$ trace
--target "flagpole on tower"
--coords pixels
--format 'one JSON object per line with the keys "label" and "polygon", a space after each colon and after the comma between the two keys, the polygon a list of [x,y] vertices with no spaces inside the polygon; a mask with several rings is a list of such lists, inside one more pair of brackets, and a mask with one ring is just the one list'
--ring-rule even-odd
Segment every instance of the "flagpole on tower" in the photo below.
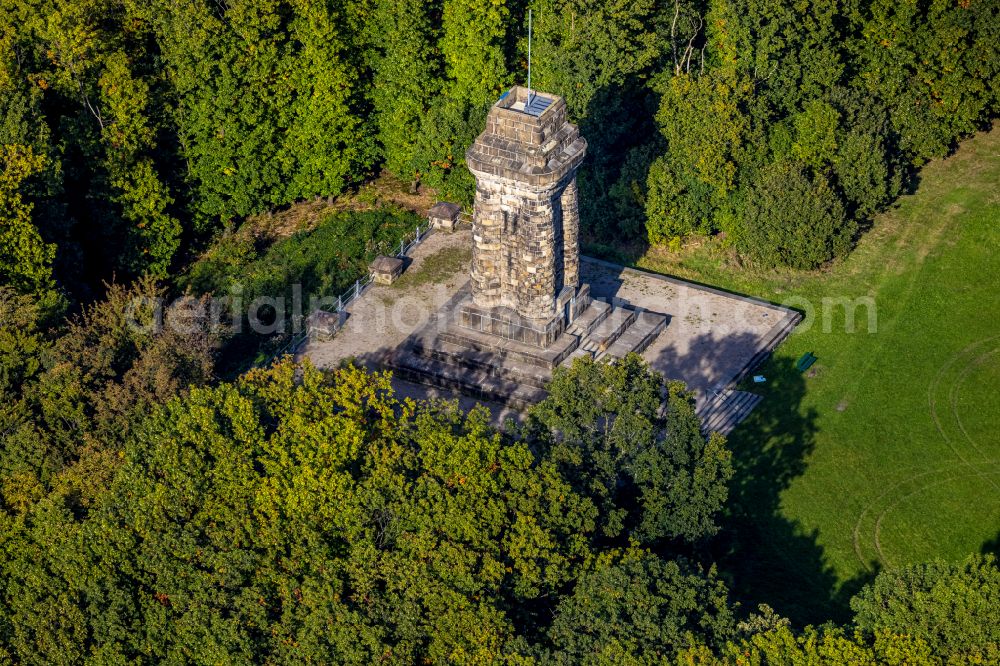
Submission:
{"label": "flagpole on tower", "polygon": [[531,83],[531,53],[532,31],[532,11],[529,7],[528,53],[528,68],[527,89],[528,87],[527,103],[530,104],[532,96]]}

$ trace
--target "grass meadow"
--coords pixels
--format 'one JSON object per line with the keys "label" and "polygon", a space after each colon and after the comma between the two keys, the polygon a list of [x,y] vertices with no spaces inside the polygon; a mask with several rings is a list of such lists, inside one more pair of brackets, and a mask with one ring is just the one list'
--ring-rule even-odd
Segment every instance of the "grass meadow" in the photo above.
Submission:
{"label": "grass meadow", "polygon": [[[878,217],[848,259],[815,273],[759,272],[733,265],[722,248],[710,243],[674,254],[647,252],[637,266],[794,306],[808,314],[804,323],[761,370],[769,383],[744,387],[766,396],[758,409],[729,437],[738,468],[727,537],[718,545],[726,573],[746,606],[764,601],[799,623],[845,618],[850,596],[880,569],[940,557],[957,561],[972,552],[1000,551],[1000,128],[965,141],[952,156],[924,166],[914,193],[901,198],[893,209]],[[865,308],[858,306],[853,329],[847,328],[843,298],[873,302],[878,316],[871,332]],[[819,359],[805,374],[794,367],[803,353],[812,351]]]}

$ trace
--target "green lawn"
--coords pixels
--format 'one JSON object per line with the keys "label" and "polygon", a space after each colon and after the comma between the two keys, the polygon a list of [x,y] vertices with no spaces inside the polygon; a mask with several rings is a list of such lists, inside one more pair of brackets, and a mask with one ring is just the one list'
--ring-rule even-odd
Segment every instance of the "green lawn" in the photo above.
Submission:
{"label": "green lawn", "polygon": [[[801,623],[844,618],[849,597],[879,569],[937,557],[959,559],[972,552],[1000,549],[1000,221],[1000,126],[965,142],[954,156],[924,167],[916,193],[902,198],[895,209],[879,217],[849,259],[821,273],[756,273],[726,265],[725,253],[710,244],[675,256],[648,253],[637,265],[799,307],[809,304],[817,311],[778,351],[762,372],[769,377],[761,407],[729,438],[739,466],[730,529],[720,555],[739,595],[748,605],[764,601]],[[864,309],[859,309],[855,332],[845,332],[842,307],[832,319],[832,329],[824,332],[822,299],[872,297],[877,307],[877,330],[869,334]],[[797,373],[793,363],[807,350],[819,356],[813,372]]]}

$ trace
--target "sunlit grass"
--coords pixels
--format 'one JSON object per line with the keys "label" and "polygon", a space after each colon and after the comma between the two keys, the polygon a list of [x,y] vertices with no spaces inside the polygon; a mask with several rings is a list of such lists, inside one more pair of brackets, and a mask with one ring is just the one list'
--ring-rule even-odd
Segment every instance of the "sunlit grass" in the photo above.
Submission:
{"label": "sunlit grass", "polygon": [[[733,532],[722,553],[735,586],[747,602],[766,601],[801,621],[844,616],[846,599],[879,568],[936,557],[956,559],[996,543],[1000,525],[1000,344],[1000,127],[965,142],[954,156],[923,168],[918,189],[880,217],[848,258],[816,273],[757,271],[737,265],[719,242],[708,242],[674,255],[651,251],[635,262],[641,266],[815,312],[761,372],[775,380],[759,389],[767,399],[730,439],[740,466],[731,519]],[[827,331],[823,325],[823,299],[872,297],[877,307],[877,329],[869,334],[864,309],[859,309],[854,331],[845,331],[844,308],[836,308]],[[808,350],[820,357],[811,371],[799,376],[792,366]]]}

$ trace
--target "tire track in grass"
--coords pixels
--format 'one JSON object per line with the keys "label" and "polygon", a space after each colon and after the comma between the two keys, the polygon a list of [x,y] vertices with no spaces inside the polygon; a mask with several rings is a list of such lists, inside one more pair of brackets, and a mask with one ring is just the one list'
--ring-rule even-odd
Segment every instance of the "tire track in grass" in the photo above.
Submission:
{"label": "tire track in grass", "polygon": [[953,451],[957,453],[951,445],[951,441],[944,429],[937,412],[936,401],[935,395],[943,377],[960,358],[968,353],[973,351],[978,347],[1000,336],[995,336],[977,341],[970,344],[958,352],[954,353],[945,363],[941,365],[928,387],[927,393],[929,410],[933,421],[938,432]]}
{"label": "tire track in grass", "polygon": [[959,392],[970,374],[984,364],[989,357],[1000,352],[1000,346],[982,354],[966,365],[958,379],[953,384],[949,393],[950,405],[951,411],[959,428],[966,439],[975,450],[984,458],[988,457],[987,453],[983,451],[970,435],[965,427],[958,410],[957,400]]}
{"label": "tire track in grass", "polygon": [[[874,527],[874,540],[875,548],[883,565],[889,566],[888,559],[883,552],[880,538],[883,520],[889,512],[911,497],[921,493],[931,488],[962,479],[978,478],[982,479],[1000,474],[1000,469],[989,472],[980,472],[959,474],[924,485],[892,502],[879,514]],[[991,478],[990,482],[994,487],[998,486]],[[994,465],[998,461],[989,461]]]}
{"label": "tire track in grass", "polygon": [[[942,381],[948,372],[963,358],[988,343],[1000,337],[1000,336],[991,336],[970,344],[955,354],[941,366],[928,388],[928,404],[931,415],[936,427],[949,449],[963,462],[971,469],[974,469],[971,462],[947,433],[938,412],[936,395],[940,389]],[[960,423],[957,413],[953,410],[953,405],[950,401],[954,387],[959,382],[963,372],[975,363],[976,358],[961,366],[959,378],[953,380],[947,387],[947,394],[953,417]],[[982,458],[987,457],[969,437],[969,442],[978,456]],[[1000,492],[1000,485],[992,477],[987,480],[996,489]]]}
{"label": "tire track in grass", "polygon": [[877,497],[866,505],[860,513],[854,527],[852,540],[856,555],[864,568],[868,571],[872,571],[872,568],[862,553],[861,542],[861,531],[862,523],[869,511],[870,511],[892,493],[902,486],[918,479],[926,476],[943,472],[962,464],[960,461],[951,465],[925,471],[915,474],[897,482],[884,491]]}
{"label": "tire track in grass", "polygon": [[[902,487],[929,476],[952,472],[958,468],[971,466],[967,462],[959,460],[947,465],[940,466],[911,475],[894,483],[877,497],[866,505],[859,514],[854,527],[852,537],[853,546],[858,560],[867,571],[872,571],[862,549],[862,529],[865,518],[888,498],[892,506],[903,499],[892,500],[891,495],[900,491]],[[904,495],[904,498],[943,481],[930,480]],[[982,461],[979,465],[995,465],[1000,463],[1000,459]],[[973,475],[978,477],[994,475],[998,472],[974,472]],[[873,543],[876,547],[877,557],[885,562],[879,545]],[[876,522],[873,526],[873,532],[880,518],[886,511],[881,511],[876,518]],[[952,475],[946,480],[957,478],[964,475]]]}

